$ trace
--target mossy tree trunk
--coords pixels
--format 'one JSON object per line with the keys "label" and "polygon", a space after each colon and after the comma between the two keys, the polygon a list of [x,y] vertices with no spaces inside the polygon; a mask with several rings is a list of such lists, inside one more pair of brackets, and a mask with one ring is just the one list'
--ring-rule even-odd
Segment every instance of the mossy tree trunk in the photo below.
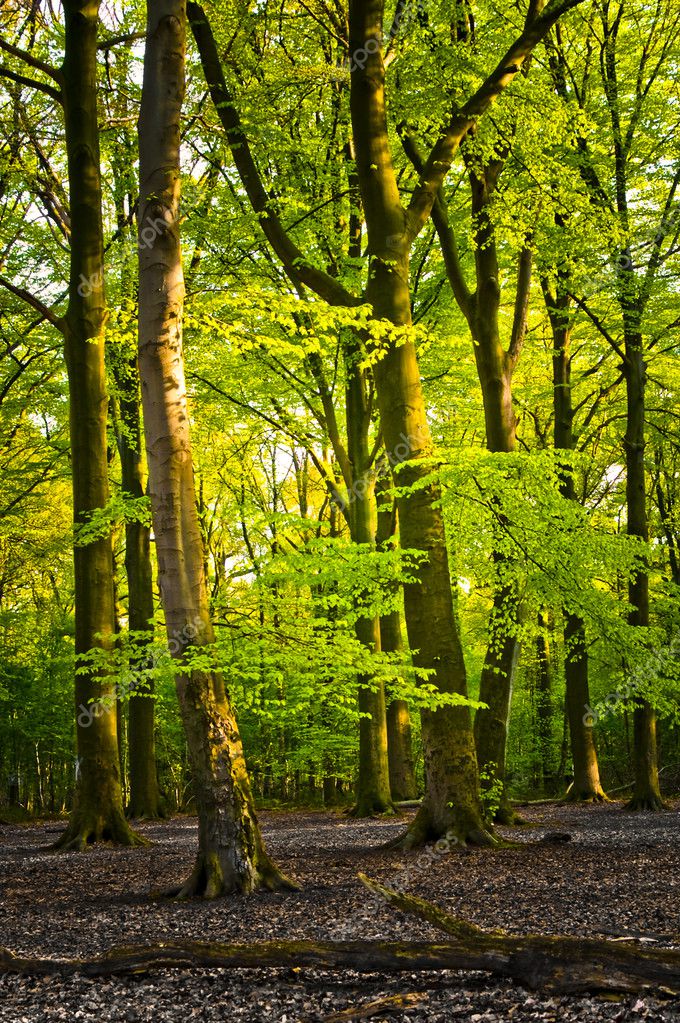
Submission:
{"label": "mossy tree trunk", "polygon": [[552,752],[553,740],[553,722],[554,690],[551,652],[548,632],[549,626],[549,616],[539,613],[537,624],[536,649],[536,683],[535,688],[536,734],[538,749],[539,780],[543,791],[547,792],[550,787],[553,774]]}
{"label": "mossy tree trunk", "polygon": [[[91,0],[64,0],[65,52],[62,68],[71,229],[69,298],[63,328],[69,388],[71,455],[75,530],[108,502],[107,405],[104,352],[105,319],[104,266],[97,97],[97,57],[98,3]],[[140,841],[127,824],[123,812],[117,737],[117,711],[114,679],[102,671],[87,672],[76,674],[77,762],[75,801],[68,827],[55,846],[62,849],[81,849],[94,841],[109,840],[132,846]],[[76,624],[75,647],[77,657],[97,647],[108,648],[114,633],[114,602],[111,539],[109,535],[74,547]]]}
{"label": "mossy tree trunk", "polygon": [[[348,471],[347,485],[350,534],[355,543],[375,548],[376,537],[375,451],[371,450],[370,435],[373,410],[373,380],[363,364],[363,355],[357,334],[353,332],[350,340],[344,347],[346,384],[345,403]],[[394,811],[388,759],[388,740],[384,683],[380,678],[368,676],[360,680],[359,697],[360,725],[357,797],[352,813],[358,817]],[[353,196],[353,207],[349,224],[348,257],[357,260],[361,259],[361,208],[358,181],[354,168],[349,169],[349,181]],[[381,651],[381,629],[379,616],[373,616],[357,620],[356,633],[358,640],[371,651]]]}
{"label": "mossy tree trunk", "polygon": [[[528,243],[521,249],[517,269],[514,316],[507,350],[502,341],[500,317],[501,297],[499,260],[491,208],[499,177],[508,152],[481,165],[467,154],[466,159],[471,196],[471,214],[475,239],[474,289],[470,288],[459,259],[456,235],[449,221],[443,191],[437,195],[432,212],[433,223],[438,237],[449,285],[470,330],[483,403],[487,451],[510,454],[516,447],[516,420],[513,407],[512,377],[521,353],[526,332],[533,255]],[[489,621],[488,645],[480,677],[479,700],[487,705],[475,713],[474,731],[482,788],[487,791],[499,786],[501,795],[495,818],[509,824],[517,817],[510,804],[505,785],[505,762],[513,682],[518,657],[516,588],[511,581],[513,555],[505,549],[505,518],[499,506],[494,511],[497,542],[492,555],[497,575]],[[411,135],[402,131],[401,139],[405,152],[419,173],[424,171],[424,162]],[[458,27],[464,38],[468,37],[469,27],[466,21]]]}
{"label": "mossy tree trunk", "polygon": [[139,235],[140,249],[139,356],[150,489],[161,593],[171,651],[177,662],[177,693],[190,756],[199,822],[199,852],[191,877],[175,892],[181,897],[199,894],[209,898],[230,892],[290,886],[263,849],[237,724],[221,674],[207,667],[193,668],[186,660],[199,649],[208,658],[215,639],[209,613],[204,551],[197,510],[182,347],[184,287],[179,230],[180,172],[180,118],[185,86],[186,9],[183,0],[161,0],[148,6],[142,99],[139,123],[140,165]]}

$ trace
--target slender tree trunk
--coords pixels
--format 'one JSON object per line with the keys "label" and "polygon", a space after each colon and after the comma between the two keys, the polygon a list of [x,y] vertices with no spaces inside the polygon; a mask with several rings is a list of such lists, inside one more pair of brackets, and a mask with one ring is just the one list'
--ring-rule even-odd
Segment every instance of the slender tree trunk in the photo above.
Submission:
{"label": "slender tree trunk", "polygon": [[[104,354],[105,310],[99,145],[97,114],[97,53],[98,3],[91,0],[64,0],[65,54],[62,69],[71,226],[69,303],[64,322],[65,353],[69,385],[71,456],[75,529],[108,502],[107,403]],[[132,846],[141,841],[128,827],[123,812],[117,737],[117,704],[114,680],[104,672],[78,673],[75,686],[78,762],[75,801],[68,827],[55,846],[64,849],[83,849],[92,841],[109,840]],[[97,647],[108,648],[114,635],[114,605],[111,539],[108,535],[90,543],[74,546],[77,657]]]}
{"label": "slender tree trunk", "polygon": [[[413,580],[404,586],[405,616],[414,665],[429,671],[428,681],[444,694],[462,702],[421,712],[426,788],[423,804],[402,842],[409,847],[453,832],[458,840],[487,844],[493,841],[484,824],[479,793],[478,773],[459,624],[455,615],[439,483],[431,480],[433,450],[415,346],[406,329],[411,325],[409,278],[410,239],[389,150],[384,91],[384,70],[379,48],[363,62],[352,63],[350,103],[358,175],[368,234],[369,280],[364,297],[376,320],[386,320],[404,331],[404,336],[388,344],[376,363],[374,372],[385,447],[396,470],[401,547],[422,555]],[[382,3],[350,0],[350,50],[366,52],[367,41],[382,38]]]}
{"label": "slender tree trunk", "polygon": [[[347,388],[346,407],[348,454],[352,472],[353,492],[349,494],[349,513],[351,538],[355,543],[371,547],[375,546],[376,531],[375,514],[375,491],[369,447],[370,408],[368,400],[368,383],[365,370],[361,368],[358,351],[351,350],[346,355]],[[360,727],[359,748],[359,767],[356,804],[352,811],[354,816],[361,817],[376,813],[393,812],[388,762],[388,743],[384,685],[381,679],[367,676],[360,679],[359,692]],[[380,620],[378,616],[358,619],[355,627],[357,638],[370,651],[381,651]]]}
{"label": "slender tree trunk", "polygon": [[548,791],[553,774],[552,748],[553,734],[553,675],[549,640],[546,634],[549,619],[547,615],[538,614],[538,631],[536,642],[537,676],[535,691],[536,716],[537,720],[536,735],[538,742],[538,761],[540,768],[540,782],[543,792]]}
{"label": "slender tree trunk", "polygon": [[[408,701],[401,699],[392,699],[387,706],[387,726],[390,785],[393,799],[399,801],[416,799],[417,787],[413,754],[411,721]],[[401,615],[397,609],[389,614],[381,617],[381,643],[384,652],[402,654],[404,649],[402,636]]]}
{"label": "slender tree trunk", "polygon": [[199,894],[209,898],[233,891],[290,886],[266,854],[258,826],[237,723],[220,673],[207,667],[193,668],[187,661],[191,653],[201,648],[206,658],[215,639],[209,613],[203,544],[197,512],[182,347],[182,321],[184,290],[179,229],[180,173],[179,169],[180,117],[183,99],[186,34],[185,0],[161,0],[149,5],[139,130],[140,156],[140,265],[139,354],[151,499],[161,593],[171,651],[177,662],[177,691],[191,762],[199,825],[199,851],[193,874],[176,893],[181,897]]}
{"label": "slender tree trunk", "polygon": [[[501,341],[500,320],[500,272],[494,226],[490,213],[492,199],[505,159],[494,159],[478,169],[468,160],[472,216],[475,234],[475,289],[471,292],[466,283],[458,257],[456,239],[448,220],[443,193],[436,200],[433,216],[451,289],[469,325],[483,402],[487,451],[498,453],[512,453],[516,446],[516,422],[512,398],[512,377],[525,339],[533,256],[527,244],[519,256],[512,329],[507,350]],[[487,705],[475,713],[474,732],[482,789],[489,790],[500,785],[501,797],[495,816],[499,822],[508,823],[520,820],[510,803],[505,785],[506,751],[514,676],[520,649],[516,635],[517,603],[516,587],[510,582],[502,582],[512,559],[499,544],[494,544],[493,555],[497,576],[489,622],[488,644],[480,679],[479,700]],[[417,169],[422,162],[408,137],[403,143]],[[499,507],[495,527],[501,540],[505,519]]]}
{"label": "slender tree trunk", "polygon": [[[514,677],[519,654],[519,644],[513,629],[517,616],[517,597],[514,585],[497,582],[489,624],[489,640],[480,679],[479,698],[488,708],[476,710],[474,732],[483,790],[501,783],[501,801],[495,816],[499,822],[512,823],[517,817],[510,804],[505,783],[507,742]],[[487,449],[491,452],[514,452],[516,444],[516,422],[512,402],[512,374],[517,359],[505,351],[500,339],[498,317],[500,293],[498,289],[498,267],[491,273],[483,273],[490,254],[484,249],[479,259],[477,292],[470,321],[477,367],[482,393],[485,418]],[[494,550],[494,562],[500,576],[510,560],[497,546]],[[477,214],[488,219],[488,197],[476,201],[473,205]],[[488,244],[488,239],[478,237],[478,245]],[[504,515],[499,511],[499,530]]]}
{"label": "slender tree trunk", "polygon": [[[398,801],[416,799],[417,789],[413,754],[411,722],[408,702],[403,699],[392,699],[387,706],[387,730],[390,785],[393,799]],[[377,547],[385,549],[396,532],[396,508],[391,493],[391,473],[388,478],[380,477],[376,484],[377,506]],[[380,618],[381,645],[383,652],[404,655],[401,616],[398,608]]]}
{"label": "slender tree trunk", "polygon": [[[154,734],[155,704],[153,697],[153,679],[148,671],[139,689],[133,688],[130,693],[128,708],[128,745],[130,788],[128,815],[134,818],[157,818],[162,816],[158,785]],[[142,435],[139,408],[139,380],[135,361],[114,369],[119,396],[120,424],[117,434],[123,492],[136,500],[145,495],[145,477],[142,449]],[[149,526],[138,520],[125,522],[125,566],[128,585],[128,615],[130,631],[153,638],[150,626],[154,611],[153,584]],[[148,663],[143,650],[137,664],[137,671],[143,672]]]}
{"label": "slender tree trunk", "polygon": [[[567,610],[564,615],[564,662],[566,693],[566,704],[573,768],[573,781],[566,792],[569,801],[602,802],[606,797],[601,785],[592,719],[589,715],[590,700],[589,685],[589,670],[585,623],[579,615]],[[557,289],[553,295],[546,281],[541,281],[553,337],[553,385],[554,445],[557,452],[572,452],[574,447],[572,387],[571,382],[571,329],[570,302],[562,272],[558,270]],[[566,466],[563,472],[560,487],[562,495],[568,500],[577,501],[571,466]]]}
{"label": "slender tree trunk", "polygon": [[[637,331],[627,331],[625,338],[625,358],[624,367],[627,407],[627,427],[625,436],[627,523],[628,534],[648,541],[648,525],[645,462],[645,395],[646,371],[641,334]],[[664,808],[659,786],[655,709],[646,699],[638,698],[635,704],[633,757],[635,780],[633,796],[626,807],[631,810],[658,810]],[[635,573],[629,584],[628,591],[629,602],[632,608],[628,621],[636,627],[649,628],[649,577],[646,565]]]}

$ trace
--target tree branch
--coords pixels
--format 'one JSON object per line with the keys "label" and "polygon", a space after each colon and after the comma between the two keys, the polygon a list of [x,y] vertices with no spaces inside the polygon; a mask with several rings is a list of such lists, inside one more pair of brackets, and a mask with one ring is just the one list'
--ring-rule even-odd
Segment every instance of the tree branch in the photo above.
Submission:
{"label": "tree branch", "polygon": [[13,284],[3,276],[0,276],[0,285],[16,297],[19,298],[34,309],[54,326],[63,334],[65,331],[65,324],[63,318],[58,315],[54,310],[46,305],[39,299],[25,289],[17,286]]}
{"label": "tree branch", "polygon": [[244,130],[232,95],[226,82],[213,33],[202,7],[191,0],[186,7],[210,94],[230,146],[233,160],[251,204],[266,237],[293,283],[307,287],[331,305],[350,306],[359,304],[359,300],[336,280],[307,261],[300,250],[288,235],[272,205],[251,151],[249,140]]}
{"label": "tree branch", "polygon": [[53,67],[37,58],[27,51],[13,45],[4,40],[0,36],[0,49],[15,57],[34,69],[40,71],[50,77],[59,87],[63,87],[63,76],[60,70]]}
{"label": "tree branch", "polygon": [[510,47],[495,69],[479,88],[453,116],[448,126],[443,130],[428,157],[419,183],[414,191],[408,207],[408,231],[411,239],[415,239],[422,229],[429,216],[438,191],[446,177],[462,140],[470,129],[497,99],[511,84],[534,49],[563,14],[580,4],[584,0],[551,0],[541,15],[530,23]]}
{"label": "tree branch", "polygon": [[61,92],[50,85],[17,73],[3,65],[0,65],[0,76],[24,86],[38,90],[47,95],[60,104],[64,103]]}

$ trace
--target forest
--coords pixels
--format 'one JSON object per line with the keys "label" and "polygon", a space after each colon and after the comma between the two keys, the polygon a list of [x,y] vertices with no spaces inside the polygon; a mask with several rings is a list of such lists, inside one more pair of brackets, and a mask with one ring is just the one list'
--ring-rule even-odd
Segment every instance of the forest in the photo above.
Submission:
{"label": "forest", "polygon": [[0,0],[0,1023],[70,1020],[335,1021],[680,1020],[680,366],[680,3],[676,0],[229,0]]}

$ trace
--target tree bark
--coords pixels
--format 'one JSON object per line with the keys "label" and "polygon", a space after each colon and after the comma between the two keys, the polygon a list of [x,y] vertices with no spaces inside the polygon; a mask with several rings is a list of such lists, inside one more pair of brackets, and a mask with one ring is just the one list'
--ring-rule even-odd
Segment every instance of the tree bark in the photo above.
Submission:
{"label": "tree bark", "polygon": [[[387,706],[387,726],[389,773],[392,798],[396,801],[413,800],[418,795],[413,754],[411,720],[408,702],[403,699],[392,699]],[[379,549],[385,549],[395,535],[397,522],[395,502],[391,494],[392,478],[390,472],[387,476],[381,475],[376,482],[377,531],[376,540]],[[402,636],[402,615],[397,608],[380,618],[381,647],[384,652],[397,654],[403,657],[405,651]]]}
{"label": "tree bark", "polygon": [[[584,939],[566,936],[508,935],[497,932],[484,932],[462,921],[456,921],[461,934],[453,940],[434,942],[384,942],[367,940],[327,942],[299,940],[252,943],[182,942],[114,947],[102,956],[86,959],[27,958],[0,947],[0,971],[8,974],[32,976],[69,976],[100,977],[150,974],[160,970],[223,969],[307,969],[369,973],[397,973],[440,970],[474,970],[513,980],[529,989],[568,994],[618,994],[662,990],[670,994],[680,994],[680,953],[676,950],[642,948],[605,940]],[[415,912],[413,904],[421,901],[412,898],[394,903],[404,912]],[[375,892],[382,890],[370,883]]]}
{"label": "tree bark", "polygon": [[[625,436],[627,531],[629,535],[638,537],[646,542],[649,538],[647,508],[645,456],[645,401],[646,367],[641,333],[635,328],[625,331],[625,350],[624,371],[626,390],[626,432]],[[659,810],[665,807],[660,793],[656,733],[656,711],[644,697],[636,697],[634,713],[634,748],[633,753],[635,780],[633,795],[626,808],[630,810]],[[629,617],[630,625],[642,628],[649,628],[649,568],[645,565],[635,572],[629,583],[628,592],[629,602],[632,608]],[[627,317],[624,309],[624,319],[635,319],[635,313],[629,310]]]}
{"label": "tree bark", "polygon": [[[345,348],[346,388],[345,402],[346,414],[347,452],[351,474],[348,491],[350,535],[355,543],[374,549],[376,542],[376,506],[373,461],[369,447],[369,433],[371,421],[371,407],[367,370],[362,366],[359,343],[353,343]],[[362,817],[377,813],[394,812],[390,783],[385,695],[383,680],[369,675],[359,680],[360,735],[359,740],[359,768],[356,804],[352,810],[353,816]],[[381,651],[381,630],[379,617],[375,615],[357,620],[355,629],[358,640],[370,651]],[[353,240],[349,250],[354,258],[360,258],[360,245]],[[359,227],[355,233],[360,240]]]}
{"label": "tree bark", "polygon": [[[409,238],[389,148],[384,95],[384,68],[379,45],[365,60],[352,62],[350,103],[358,178],[368,233],[369,279],[364,296],[376,320],[385,320],[401,330],[400,343],[390,342],[380,354],[374,370],[381,423],[387,454],[395,469],[401,547],[422,555],[412,581],[404,586],[406,624],[414,665],[429,672],[428,680],[444,695],[458,697],[462,703],[422,711],[422,734],[426,783],[425,800],[402,842],[409,847],[453,831],[459,840],[487,844],[493,841],[484,824],[479,796],[477,764],[467,692],[467,681],[459,628],[454,608],[439,483],[430,479],[433,451],[415,346],[407,331],[411,323],[409,280]],[[382,4],[376,0],[352,0],[350,7],[350,52],[367,51],[367,41],[382,39]]]}
{"label": "tree bark", "polygon": [[139,128],[140,164],[139,239],[140,268],[139,355],[151,500],[161,594],[170,649],[177,662],[176,685],[191,763],[199,824],[199,849],[195,867],[188,881],[175,891],[180,898],[198,894],[210,898],[237,890],[291,887],[266,854],[257,821],[237,723],[220,673],[209,667],[192,667],[188,660],[198,649],[208,659],[215,638],[209,613],[203,541],[198,521],[182,347],[182,322],[184,290],[179,229],[180,172],[180,117],[185,85],[186,8],[183,0],[162,0],[148,6],[146,46]]}
{"label": "tree bark", "polygon": [[[418,795],[412,744],[412,729],[408,702],[403,699],[392,699],[387,706],[387,725],[389,772],[392,797],[395,801],[414,800]],[[396,610],[381,617],[380,623],[382,648],[384,652],[402,654],[404,649],[402,635],[401,614]]]}
{"label": "tree bark", "polygon": [[[567,609],[564,618],[564,662],[566,693],[566,704],[574,778],[566,794],[569,801],[598,802],[606,799],[600,780],[593,724],[587,713],[590,705],[588,657],[585,624],[580,616]],[[556,291],[552,293],[547,282],[543,279],[542,286],[553,338],[553,387],[554,445],[557,452],[572,452],[575,446],[571,372],[571,325],[570,304],[563,272],[558,269]],[[560,487],[563,497],[574,502],[576,497],[572,468],[568,465],[563,469]]]}
{"label": "tree bark", "polygon": [[538,613],[538,631],[536,643],[537,676],[535,690],[536,724],[536,736],[539,748],[538,762],[540,766],[540,784],[543,791],[547,792],[552,775],[552,762],[553,706],[553,677],[549,639],[544,633],[548,626],[548,617]]}
{"label": "tree bark", "polygon": [[[467,160],[475,241],[475,291],[468,288],[459,260],[456,238],[449,222],[443,190],[438,195],[431,212],[451,290],[469,326],[483,403],[487,451],[512,453],[516,446],[516,421],[512,398],[512,376],[520,355],[526,331],[533,254],[527,244],[522,250],[518,262],[513,324],[507,351],[502,342],[499,319],[501,294],[499,265],[494,226],[490,214],[490,204],[506,159],[494,158],[481,168]],[[480,678],[479,700],[487,706],[475,712],[474,733],[482,790],[488,791],[500,783],[501,797],[495,816],[500,823],[511,823],[519,819],[508,798],[505,781],[506,751],[514,676],[519,654],[519,645],[514,631],[517,615],[517,598],[514,585],[499,580],[495,587],[489,622],[489,639]],[[403,132],[402,145],[417,171],[422,174],[425,166],[411,137]],[[500,578],[509,558],[495,547],[492,557]],[[499,508],[497,529],[502,529],[504,518]]]}
{"label": "tree bark", "polygon": [[[69,301],[63,324],[68,381],[74,520],[76,530],[108,502],[107,403],[104,352],[105,321],[104,267],[99,140],[97,117],[97,55],[98,3],[84,0],[64,0],[65,50],[62,71],[71,222]],[[60,849],[83,849],[90,843],[106,839],[130,846],[142,842],[131,830],[123,815],[120,768],[118,752],[116,692],[113,678],[104,671],[84,671],[81,664],[75,685],[78,753],[74,807],[66,830],[55,845]],[[114,605],[111,536],[107,535],[91,542],[75,545],[75,649],[77,658],[96,648],[109,649],[114,633]]]}
{"label": "tree bark", "polygon": [[[153,819],[163,816],[158,785],[154,732],[155,710],[153,679],[148,671],[142,685],[130,691],[128,707],[128,741],[130,796],[127,810],[130,817]],[[139,379],[136,360],[114,365],[118,397],[120,423],[117,432],[117,442],[121,466],[122,491],[134,499],[143,498],[145,493],[145,474],[140,409]],[[128,624],[131,632],[148,635],[149,642],[153,636],[150,626],[154,612],[153,579],[151,559],[150,528],[146,523],[133,519],[125,524],[125,566],[128,585]],[[139,671],[144,671],[146,660],[143,648],[136,666]]]}

